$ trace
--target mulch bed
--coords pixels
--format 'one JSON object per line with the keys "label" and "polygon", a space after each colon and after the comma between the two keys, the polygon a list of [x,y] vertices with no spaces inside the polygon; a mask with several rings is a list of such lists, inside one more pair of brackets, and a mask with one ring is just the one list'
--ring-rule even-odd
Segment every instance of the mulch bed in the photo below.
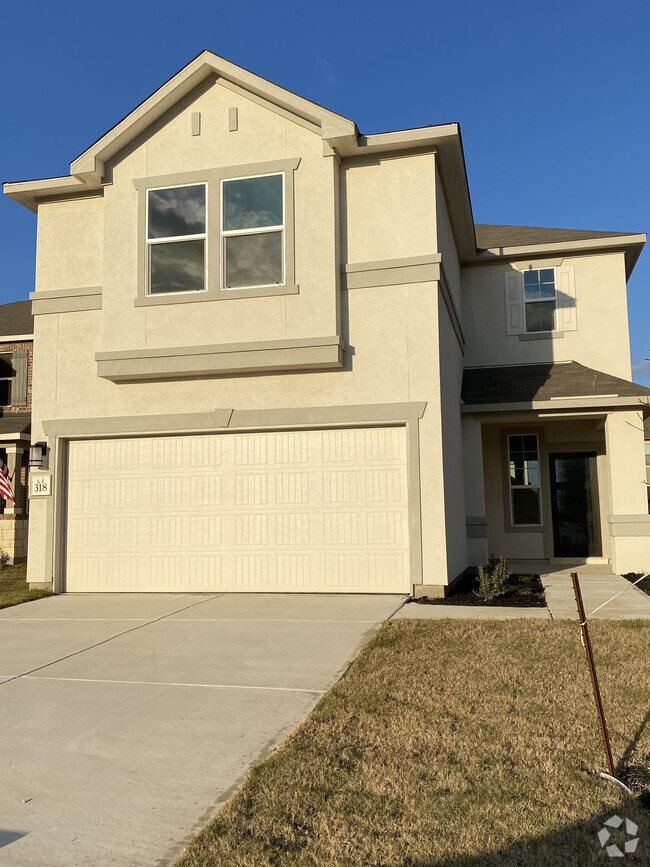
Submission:
{"label": "mulch bed", "polygon": [[508,581],[506,593],[490,602],[483,602],[473,592],[479,587],[476,570],[468,570],[452,587],[449,595],[444,598],[431,598],[425,596],[411,601],[419,604],[476,606],[489,607],[547,607],[542,583],[538,575],[511,575]]}
{"label": "mulch bed", "polygon": [[[636,586],[640,588],[645,593],[650,596],[650,577],[646,577],[641,580]],[[632,583],[633,583],[639,579],[643,573],[632,573],[623,574],[624,579],[625,578]]]}

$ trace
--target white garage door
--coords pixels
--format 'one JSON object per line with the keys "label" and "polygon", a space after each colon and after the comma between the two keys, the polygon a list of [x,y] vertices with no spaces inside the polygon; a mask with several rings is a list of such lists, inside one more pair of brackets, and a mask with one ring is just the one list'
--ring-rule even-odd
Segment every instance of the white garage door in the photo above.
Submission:
{"label": "white garage door", "polygon": [[230,591],[243,592],[409,592],[408,519],[405,427],[392,427],[71,441],[69,449],[69,466],[65,589],[70,592]]}

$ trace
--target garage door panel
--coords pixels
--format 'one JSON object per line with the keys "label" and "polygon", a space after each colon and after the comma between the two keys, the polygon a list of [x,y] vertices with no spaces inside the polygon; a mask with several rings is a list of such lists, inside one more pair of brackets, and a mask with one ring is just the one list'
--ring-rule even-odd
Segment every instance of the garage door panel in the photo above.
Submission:
{"label": "garage door panel", "polygon": [[141,438],[70,443],[68,505],[66,589],[70,591],[164,591],[409,592],[406,440],[404,427],[355,429]]}

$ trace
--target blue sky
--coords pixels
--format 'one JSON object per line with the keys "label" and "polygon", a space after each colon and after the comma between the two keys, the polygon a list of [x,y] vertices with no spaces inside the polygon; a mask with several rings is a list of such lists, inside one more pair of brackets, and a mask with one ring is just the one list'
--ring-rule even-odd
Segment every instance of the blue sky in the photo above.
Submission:
{"label": "blue sky", "polygon": [[[621,3],[547,0],[543,5],[514,2],[349,2],[344,5],[240,0],[236,3],[120,0],[101,6],[78,2],[36,0],[30,4],[6,4],[2,12],[0,180],[18,180],[67,174],[69,162],[202,49],[207,49],[356,121],[362,133],[456,121],[461,125],[475,219],[484,222],[641,232],[650,231],[650,115],[648,111],[650,6],[637,0]],[[0,303],[26,298],[34,283],[35,216],[3,196],[0,202]],[[650,385],[650,304],[650,251],[644,251],[630,281],[628,294],[634,379]]]}

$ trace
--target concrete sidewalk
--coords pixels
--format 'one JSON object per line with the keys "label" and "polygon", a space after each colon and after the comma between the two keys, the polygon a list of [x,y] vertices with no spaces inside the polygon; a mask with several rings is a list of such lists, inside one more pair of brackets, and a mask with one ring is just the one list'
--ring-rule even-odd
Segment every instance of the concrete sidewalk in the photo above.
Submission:
{"label": "concrete sidewalk", "polygon": [[650,597],[621,576],[610,573],[606,574],[587,565],[540,575],[544,587],[549,610],[553,619],[578,619],[577,610],[571,575],[572,570],[577,572],[585,610],[588,620],[594,610],[622,591],[626,591],[594,614],[594,618],[623,620],[624,619],[650,619]]}
{"label": "concrete sidewalk", "polygon": [[17,867],[104,867],[108,865],[171,865],[192,833],[204,825],[257,761],[261,760],[305,717],[356,656],[364,643],[403,601],[397,596],[103,594],[58,596],[0,610],[0,866]]}

